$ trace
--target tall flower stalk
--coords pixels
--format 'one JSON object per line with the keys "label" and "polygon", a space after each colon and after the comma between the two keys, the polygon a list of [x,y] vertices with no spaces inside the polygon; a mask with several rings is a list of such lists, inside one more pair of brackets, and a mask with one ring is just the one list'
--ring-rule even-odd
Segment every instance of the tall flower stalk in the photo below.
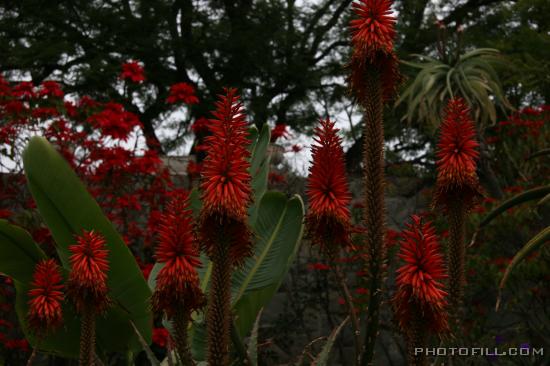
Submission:
{"label": "tall flower stalk", "polygon": [[213,114],[214,118],[209,121],[209,128],[212,134],[204,140],[209,150],[203,166],[201,187],[203,204],[200,216],[199,229],[201,244],[212,262],[212,271],[207,314],[208,346],[207,359],[210,366],[224,366],[229,364],[229,347],[231,320],[231,275],[233,267],[241,265],[252,252],[251,232],[247,223],[247,210],[251,200],[251,182],[248,146],[249,142],[244,110],[235,89],[225,89],[226,94],[220,96]]}
{"label": "tall flower stalk", "polygon": [[423,222],[420,216],[412,215],[412,221],[402,233],[401,248],[398,256],[404,263],[397,271],[397,290],[392,302],[394,306],[396,318],[400,327],[406,336],[408,345],[408,364],[414,366],[423,366],[428,364],[423,352],[418,354],[414,351],[418,348],[426,348],[429,333],[441,334],[448,329],[446,308],[447,304],[443,281],[447,276],[435,231],[431,222]]}
{"label": "tall flower stalk", "polygon": [[457,313],[462,299],[465,280],[465,274],[464,270],[466,249],[464,240],[465,230],[465,222],[467,213],[481,194],[476,169],[476,161],[479,155],[477,150],[478,144],[475,137],[476,133],[473,121],[470,116],[470,110],[462,98],[449,100],[445,113],[445,117],[441,127],[440,138],[437,148],[437,166],[438,172],[435,197],[434,201],[435,205],[443,208],[448,217],[449,225],[448,259],[449,267],[449,282],[450,302],[455,314]]}
{"label": "tall flower stalk", "polygon": [[81,332],[79,362],[79,366],[95,366],[95,317],[107,310],[111,302],[108,296],[107,273],[109,269],[108,256],[105,239],[99,234],[92,231],[83,231],[76,239],[76,244],[69,247],[71,253],[70,260],[71,270],[67,286],[67,295],[74,305],[81,318]]}
{"label": "tall flower stalk", "polygon": [[369,296],[366,320],[366,332],[361,364],[366,365],[372,363],[375,343],[378,331],[380,304],[382,299],[382,284],[385,273],[386,251],[384,238],[385,232],[384,177],[384,143],[383,104],[395,95],[396,85],[400,78],[398,70],[397,58],[393,50],[395,18],[391,16],[391,0],[361,0],[353,3],[355,17],[351,22],[353,52],[350,63],[351,74],[349,80],[352,91],[364,112],[363,149],[364,187],[365,191],[364,222],[367,229],[364,253],[365,263],[365,271],[368,275]]}
{"label": "tall flower stalk", "polygon": [[198,244],[193,232],[193,225],[192,212],[189,206],[189,197],[187,193],[176,192],[161,217],[158,232],[158,243],[155,254],[158,262],[164,264],[157,277],[156,287],[152,299],[153,311],[158,312],[164,312],[169,320],[173,320],[176,350],[180,359],[186,365],[192,365],[193,361],[188,345],[187,329],[193,311],[200,309],[205,304],[205,298],[200,288],[198,275],[196,268],[200,265]]}
{"label": "tall flower stalk", "polygon": [[309,204],[309,212],[306,218],[306,227],[308,236],[311,240],[313,245],[318,245],[322,254],[334,270],[343,295],[347,305],[354,330],[354,338],[356,351],[357,365],[360,354],[361,344],[359,323],[351,295],[346,283],[346,280],[336,261],[341,249],[351,246],[351,218],[349,207],[351,196],[345,172],[345,162],[343,149],[341,145],[341,139],[337,134],[339,130],[334,127],[335,123],[327,119],[320,121],[320,125],[315,130],[316,135],[314,139],[316,144],[312,145],[312,161],[307,182],[307,193]]}

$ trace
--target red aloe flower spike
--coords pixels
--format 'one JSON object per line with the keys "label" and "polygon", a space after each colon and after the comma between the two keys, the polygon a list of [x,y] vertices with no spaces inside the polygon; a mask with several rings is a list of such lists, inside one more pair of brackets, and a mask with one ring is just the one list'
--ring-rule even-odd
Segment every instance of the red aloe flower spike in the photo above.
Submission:
{"label": "red aloe flower spike", "polygon": [[352,4],[353,10],[357,18],[351,20],[350,25],[352,32],[352,42],[357,52],[362,52],[366,54],[371,54],[375,52],[380,51],[391,53],[393,49],[394,40],[396,33],[394,27],[396,20],[391,14],[391,9],[392,1],[388,0],[360,0]]}
{"label": "red aloe flower spike", "polygon": [[210,120],[209,128],[212,134],[204,140],[208,148],[208,154],[203,164],[201,185],[203,206],[200,221],[201,238],[206,251],[210,256],[218,245],[219,233],[214,228],[226,230],[226,240],[230,245],[232,263],[239,264],[250,255],[252,246],[249,230],[246,223],[247,217],[247,210],[251,200],[251,179],[248,159],[251,153],[246,149],[249,142],[244,110],[235,89],[226,89],[226,95],[220,95],[220,99],[216,103],[216,109],[213,113],[215,118]]}
{"label": "red aloe flower spike", "polygon": [[319,245],[324,254],[332,258],[337,254],[340,248],[351,245],[350,233],[351,229],[349,205],[351,201],[351,197],[345,172],[344,152],[341,143],[341,138],[336,134],[339,130],[334,127],[335,123],[328,119],[320,121],[320,126],[315,129],[316,136],[315,140],[316,144],[312,146],[312,166],[310,166],[306,192],[309,200],[309,212],[306,218],[308,232],[314,244]]}
{"label": "red aloe flower spike", "polygon": [[470,116],[470,110],[462,98],[457,98],[449,101],[446,110],[446,116],[441,126],[441,130],[437,153],[437,166],[438,170],[437,185],[435,200],[436,204],[448,207],[454,199],[459,198],[469,209],[476,199],[481,196],[479,183],[476,172],[476,164],[479,154],[477,150],[479,145],[476,139],[476,133],[474,124]]}
{"label": "red aloe flower spike", "polygon": [[81,235],[77,236],[77,243],[68,247],[72,254],[70,258],[71,270],[67,287],[67,294],[72,301],[79,312],[84,311],[87,307],[91,307],[95,313],[100,313],[106,310],[109,304],[107,281],[107,273],[109,269],[108,258],[108,251],[105,246],[106,243],[103,237],[93,231],[87,231],[83,230]]}
{"label": "red aloe flower spike", "polygon": [[[394,28],[396,20],[391,14],[392,0],[359,0],[351,5],[356,17],[350,23],[353,50],[350,65],[351,69],[350,82],[351,88],[360,102],[364,103],[366,98],[373,97],[368,89],[370,83],[381,84],[375,87],[380,89],[385,100],[389,100],[395,95],[397,84],[402,80],[398,70],[398,61],[393,49],[396,32]],[[377,80],[372,80],[373,76]]]}
{"label": "red aloe flower spike", "polygon": [[319,245],[322,254],[330,261],[334,262],[333,269],[349,311],[354,329],[354,338],[356,353],[356,361],[358,362],[361,348],[360,327],[351,295],[344,275],[335,260],[338,256],[340,249],[351,246],[351,221],[349,207],[351,197],[345,172],[345,164],[344,153],[335,123],[327,119],[320,119],[320,125],[315,130],[316,135],[314,139],[316,144],[312,145],[312,164],[309,170],[306,193],[309,201],[309,210],[306,220],[307,233],[314,245]]}
{"label": "red aloe flower spike", "polygon": [[435,205],[443,207],[449,219],[449,248],[448,253],[450,302],[457,315],[462,296],[465,280],[464,268],[466,247],[464,241],[466,215],[482,195],[476,171],[476,161],[479,154],[477,150],[478,144],[475,138],[476,134],[474,124],[470,116],[470,111],[463,99],[458,98],[450,100],[447,106],[445,118],[441,126],[440,140],[438,144],[437,157],[437,163],[438,173],[434,201]]}
{"label": "red aloe flower spike", "polygon": [[62,314],[62,303],[64,299],[63,290],[62,278],[59,266],[53,259],[39,261],[35,267],[31,288],[28,293],[29,299],[29,308],[27,316],[29,328],[38,335],[41,336],[53,331],[60,327],[63,321]]}
{"label": "red aloe flower spike", "polygon": [[367,323],[364,341],[364,349],[360,358],[362,366],[372,363],[376,338],[378,333],[379,315],[383,282],[386,264],[385,221],[384,186],[384,143],[383,104],[395,96],[397,85],[401,79],[398,69],[398,61],[393,49],[394,27],[395,19],[391,15],[392,0],[357,0],[352,6],[356,17],[350,22],[353,50],[349,66],[351,70],[349,81],[351,90],[364,110],[363,153],[365,198],[364,226],[368,228],[364,247],[365,271],[368,275],[368,286],[369,294],[366,318]]}
{"label": "red aloe flower spike", "polygon": [[207,322],[208,334],[208,363],[213,366],[229,364],[229,334],[231,323],[231,267],[242,263],[252,252],[251,232],[247,224],[247,209],[251,200],[250,176],[248,159],[250,154],[246,147],[249,143],[246,121],[243,108],[235,89],[226,89],[226,95],[221,95],[216,104],[216,110],[208,128],[212,134],[205,139],[209,151],[203,165],[201,189],[203,205],[199,225],[200,239],[213,264],[211,285],[209,295]]}
{"label": "red aloe flower spike", "polygon": [[408,339],[408,349],[409,365],[426,365],[424,354],[416,354],[415,349],[421,347],[425,347],[428,333],[440,334],[448,330],[446,291],[442,282],[447,276],[435,230],[431,222],[422,222],[421,216],[413,215],[412,221],[402,233],[401,248],[398,256],[405,262],[398,270],[396,279],[397,291],[392,301],[395,311],[395,315],[399,325]]}
{"label": "red aloe flower spike", "polygon": [[67,295],[73,303],[77,311],[81,316],[81,329],[79,366],[93,366],[95,362],[95,316],[106,311],[110,303],[107,284],[107,273],[109,269],[108,256],[105,239],[93,231],[84,231],[76,237],[77,244],[68,247],[72,254],[70,258],[71,270],[67,287]]}
{"label": "red aloe flower spike", "polygon": [[153,310],[157,312],[164,311],[169,319],[174,319],[175,340],[177,352],[182,360],[192,360],[187,344],[187,326],[192,312],[202,307],[206,301],[199,285],[199,280],[196,268],[201,265],[199,258],[199,248],[193,232],[193,225],[192,212],[189,207],[189,193],[176,193],[168,205],[166,211],[161,215],[158,236],[159,243],[156,249],[156,258],[158,262],[165,264],[157,276],[156,287],[152,300]]}

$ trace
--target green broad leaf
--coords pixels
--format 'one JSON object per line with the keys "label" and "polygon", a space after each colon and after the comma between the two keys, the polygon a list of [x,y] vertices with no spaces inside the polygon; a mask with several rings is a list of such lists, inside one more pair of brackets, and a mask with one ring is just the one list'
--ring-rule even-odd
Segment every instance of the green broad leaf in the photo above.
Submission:
{"label": "green broad leaf", "polygon": [[[62,156],[43,138],[33,136],[23,154],[24,167],[29,187],[37,206],[55,241],[58,254],[65,269],[69,270],[69,246],[73,244],[75,236],[85,230],[93,230],[102,234],[106,239],[109,252],[109,268],[108,278],[109,294],[114,304],[104,317],[97,317],[97,344],[104,351],[117,351],[140,350],[141,346],[130,324],[131,319],[147,343],[151,342],[152,324],[152,317],[148,304],[151,293],[143,276],[131,252],[113,226],[105,216],[96,202]],[[45,350],[75,356],[79,350],[73,346],[75,340],[66,338]],[[78,324],[69,323],[73,328],[67,334],[80,333]]]}
{"label": "green broad leaf", "polygon": [[246,260],[243,268],[233,273],[232,281],[234,310],[236,317],[236,326],[242,338],[250,331],[260,309],[266,305],[278,289],[290,267],[298,250],[303,231],[304,206],[300,196],[295,196],[288,201],[284,194],[279,192],[270,192],[265,194],[260,203],[257,219],[251,223],[256,239],[254,256]]}
{"label": "green broad leaf", "polygon": [[[264,124],[257,138],[253,140],[250,147],[251,151],[250,171],[252,178],[251,185],[254,193],[253,198],[255,202],[260,200],[266,191],[267,189],[270,164],[270,155],[268,151],[271,136],[270,135],[271,131],[269,125]],[[253,205],[250,210],[250,215],[254,216],[257,205]]]}
{"label": "green broad leaf", "polygon": [[349,320],[349,316],[344,319],[344,320],[338,327],[333,330],[322,350],[316,358],[312,363],[312,365],[317,366],[325,366],[328,364],[330,353],[334,344],[336,339],[340,333],[343,328]]}
{"label": "green broad leaf", "polygon": [[11,224],[5,220],[0,220],[0,272],[5,274],[14,280],[28,285],[32,280],[35,265],[39,260],[47,258],[44,253],[34,241],[28,232],[17,226]]}
{"label": "green broad leaf", "polygon": [[489,213],[481,222],[479,226],[481,228],[485,226],[491,222],[495,218],[507,210],[513,207],[526,202],[539,199],[550,193],[550,185],[528,190],[517,195],[505,201]]}
{"label": "green broad leaf", "polygon": [[[232,300],[235,317],[234,323],[240,337],[244,337],[251,329],[259,311],[267,305],[283,281],[298,250],[303,230],[304,205],[299,195],[289,199],[281,192],[267,192],[259,203],[258,214],[250,223],[255,235],[254,255],[246,260],[242,268],[234,272],[232,278]],[[203,317],[199,317],[193,327],[192,351],[195,359],[203,360],[205,356],[206,334],[205,326]],[[202,268],[199,272],[201,279],[201,288],[207,289],[211,270],[209,265]]]}
{"label": "green broad leaf", "polygon": [[248,351],[249,358],[252,364],[251,366],[258,366],[258,338],[261,315],[264,309],[261,309],[258,313],[256,320],[253,327],[249,341],[248,346],[247,353]]}
{"label": "green broad leaf", "polygon": [[518,253],[514,257],[510,263],[507,267],[501,280],[499,286],[499,295],[497,301],[496,310],[500,309],[499,308],[500,302],[500,292],[504,287],[513,269],[529,255],[536,250],[543,246],[541,245],[547,244],[550,240],[550,225],[540,232],[522,247]]}

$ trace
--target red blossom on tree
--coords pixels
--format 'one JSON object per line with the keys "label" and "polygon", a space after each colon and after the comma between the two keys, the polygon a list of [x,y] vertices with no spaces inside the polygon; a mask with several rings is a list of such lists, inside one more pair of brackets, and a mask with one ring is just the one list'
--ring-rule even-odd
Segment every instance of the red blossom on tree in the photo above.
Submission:
{"label": "red blossom on tree", "polygon": [[351,227],[349,205],[351,201],[351,197],[345,172],[345,166],[344,153],[341,144],[341,138],[336,134],[339,130],[334,127],[335,123],[328,119],[320,121],[320,126],[315,129],[316,136],[315,140],[316,144],[312,146],[312,165],[309,169],[306,192],[309,202],[309,212],[306,218],[306,224],[309,235],[314,245],[319,245],[322,251],[331,256],[336,254],[338,249],[351,244],[350,233]]}
{"label": "red blossom on tree", "polygon": [[251,199],[250,175],[248,158],[250,154],[247,148],[249,144],[247,126],[244,110],[235,89],[226,89],[226,95],[220,95],[220,99],[216,103],[216,109],[213,113],[214,118],[210,120],[209,128],[212,134],[205,139],[205,143],[208,148],[208,154],[203,163],[201,184],[203,208],[201,214],[200,230],[203,244],[207,252],[211,254],[219,239],[220,230],[225,230],[225,239],[231,243],[231,253],[230,257],[234,263],[240,263],[246,257],[250,255],[252,245],[247,224],[247,209]]}
{"label": "red blossom on tree", "polygon": [[96,313],[100,313],[106,310],[110,302],[108,295],[107,278],[107,273],[109,269],[108,256],[108,252],[105,239],[99,234],[93,231],[89,231],[83,230],[81,234],[76,237],[76,244],[69,246],[69,249],[72,254],[70,257],[71,270],[67,286],[67,295],[71,300],[80,314],[89,309]]}
{"label": "red blossom on tree", "polygon": [[87,120],[101,130],[103,134],[125,141],[128,139],[129,135],[134,129],[136,127],[140,127],[141,123],[136,115],[130,112],[127,112],[121,104],[110,102],[105,105],[103,110],[89,117]]}
{"label": "red blossom on tree", "polygon": [[52,259],[42,260],[35,266],[33,277],[28,294],[29,298],[29,308],[27,316],[29,326],[36,334],[43,335],[60,327],[63,321],[62,312],[62,304],[64,297],[62,290],[63,290],[62,278],[59,267],[53,258]]}
{"label": "red blossom on tree", "polygon": [[155,254],[157,262],[165,264],[157,276],[156,288],[152,300],[153,308],[155,312],[165,311],[168,317],[172,318],[179,309],[185,308],[185,312],[188,313],[201,307],[204,302],[204,297],[199,287],[198,275],[196,269],[200,265],[198,244],[193,233],[192,211],[189,207],[189,193],[179,193],[174,195],[161,217],[158,232],[158,243]]}
{"label": "red blossom on tree", "polygon": [[195,94],[195,88],[191,85],[187,83],[183,82],[175,84],[170,87],[169,95],[166,101],[171,104],[177,103],[194,104],[199,103],[199,100]]}
{"label": "red blossom on tree", "polygon": [[401,79],[398,69],[398,62],[393,49],[394,44],[396,19],[391,14],[392,0],[358,0],[351,5],[356,16],[350,22],[353,49],[352,58],[350,64],[351,70],[350,85],[359,100],[363,100],[368,96],[367,88],[371,78],[366,78],[367,73],[376,74],[381,86],[384,99],[391,99],[395,93],[396,85]]}
{"label": "red blossom on tree", "polygon": [[24,81],[26,82],[21,82],[14,86],[12,90],[13,97],[14,96],[23,99],[31,99],[35,97],[36,96],[34,88],[34,84],[32,82],[28,82]]}
{"label": "red blossom on tree", "polygon": [[129,80],[134,83],[142,83],[145,79],[144,72],[144,68],[136,61],[130,61],[122,64],[122,71],[118,78],[125,80]]}
{"label": "red blossom on tree", "polygon": [[12,92],[11,88],[9,84],[0,73],[0,97],[7,97],[11,96]]}
{"label": "red blossom on tree", "polygon": [[277,124],[271,131],[271,141],[272,143],[276,142],[279,138],[284,138],[288,137],[289,134],[287,130],[288,126],[285,124]]}
{"label": "red blossom on tree", "polygon": [[471,206],[472,202],[481,195],[476,169],[476,161],[479,155],[477,149],[479,145],[476,139],[476,133],[474,124],[470,116],[470,110],[463,99],[457,98],[449,101],[445,113],[445,118],[441,126],[440,138],[437,147],[437,166],[438,172],[435,199],[436,204],[446,206],[455,198],[459,198],[467,207]]}
{"label": "red blossom on tree", "polygon": [[397,271],[397,292],[393,299],[399,324],[403,330],[409,331],[414,322],[418,322],[432,332],[441,333],[447,329],[447,313],[445,309],[447,303],[446,299],[447,293],[442,282],[447,277],[446,270],[434,227],[430,221],[423,222],[421,216],[413,215],[406,228],[402,233],[401,246],[398,257],[405,262]]}
{"label": "red blossom on tree", "polygon": [[64,93],[60,85],[56,81],[48,80],[43,82],[42,83],[40,89],[38,92],[38,96],[45,97],[62,98],[64,97]]}

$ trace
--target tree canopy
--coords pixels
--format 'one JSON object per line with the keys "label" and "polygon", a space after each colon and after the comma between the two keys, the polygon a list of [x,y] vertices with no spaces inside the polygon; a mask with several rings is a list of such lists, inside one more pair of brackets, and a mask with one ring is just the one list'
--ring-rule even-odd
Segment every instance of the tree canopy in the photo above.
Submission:
{"label": "tree canopy", "polygon": [[[178,136],[163,142],[162,149],[166,152],[177,145],[193,118],[207,116],[215,97],[225,85],[241,89],[252,119],[258,126],[267,121],[287,124],[301,131],[329,110],[349,102],[345,80],[349,38],[348,19],[351,0],[331,0],[309,1],[281,0],[270,1],[260,0],[172,0],[146,1],[142,0],[46,2],[38,0],[6,1],[0,3],[0,72],[13,77],[25,71],[36,84],[46,79],[57,79],[66,83],[66,90],[79,94],[123,102],[118,78],[121,62],[137,59],[145,65],[147,81],[140,89],[141,102],[125,103],[130,111],[139,112],[147,137],[152,141],[159,141],[155,130],[171,108],[165,102],[169,86],[178,82],[187,82],[195,85],[201,102],[193,107],[188,118],[181,123]],[[549,4],[543,0],[500,1],[496,0],[471,0],[441,4],[437,1],[421,0],[395,1],[398,14],[398,52],[403,59],[410,59],[410,53],[433,53],[437,32],[434,24],[437,20],[453,29],[459,26],[465,27],[465,48],[485,46],[489,43],[510,56],[516,66],[526,71],[508,74],[506,90],[518,104],[527,96],[534,100],[548,99],[549,88],[548,71],[548,25],[544,18]]]}

